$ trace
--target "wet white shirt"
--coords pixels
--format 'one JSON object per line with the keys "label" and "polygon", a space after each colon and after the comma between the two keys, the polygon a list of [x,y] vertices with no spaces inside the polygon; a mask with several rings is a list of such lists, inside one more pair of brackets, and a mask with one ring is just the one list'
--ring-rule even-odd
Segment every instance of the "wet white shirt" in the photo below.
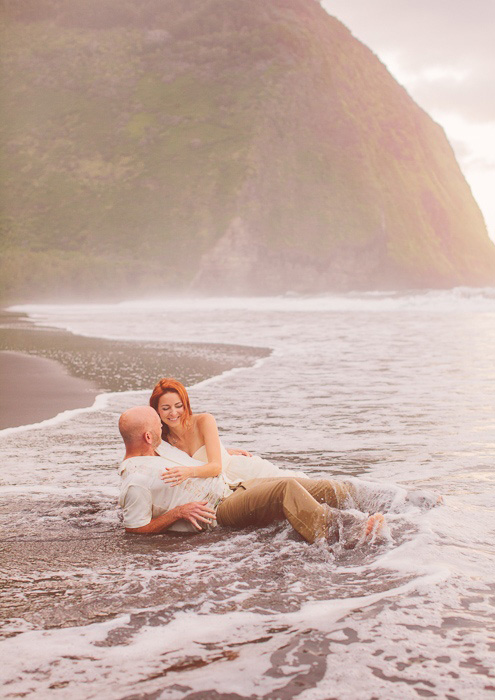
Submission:
{"label": "wet white shirt", "polygon": [[[119,503],[123,509],[125,527],[136,528],[146,525],[153,519],[180,505],[195,501],[207,501],[211,508],[216,509],[220,502],[232,493],[222,475],[206,478],[189,478],[177,486],[168,486],[159,478],[166,468],[172,466],[199,466],[205,464],[166,443],[162,443],[160,451],[163,456],[144,456],[134,457],[124,460],[120,466],[121,486]],[[196,528],[188,521],[178,520],[166,529],[185,532],[197,532]],[[215,519],[210,527],[217,525]]]}

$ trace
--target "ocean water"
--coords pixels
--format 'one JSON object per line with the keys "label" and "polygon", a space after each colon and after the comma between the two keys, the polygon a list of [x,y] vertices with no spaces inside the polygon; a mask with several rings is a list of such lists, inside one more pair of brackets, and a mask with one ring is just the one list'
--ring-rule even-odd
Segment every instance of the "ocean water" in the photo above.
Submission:
{"label": "ocean water", "polygon": [[[380,509],[387,516],[386,536],[352,550],[324,543],[307,545],[285,524],[236,532],[223,530],[187,537],[163,535],[152,538],[125,536],[117,507],[118,483],[116,467],[123,453],[115,423],[122,409],[147,401],[149,391],[102,394],[91,409],[68,412],[41,424],[1,431],[0,510],[3,520],[2,587],[3,639],[0,645],[4,697],[220,699],[236,698],[369,700],[424,697],[466,700],[493,696],[495,688],[495,289],[459,289],[445,292],[239,299],[177,299],[128,302],[117,305],[23,307],[35,324],[46,324],[87,336],[155,342],[225,343],[269,348],[271,353],[248,367],[233,369],[190,387],[193,410],[214,413],[225,445],[247,448],[285,466],[302,468],[311,474],[357,479],[370,512]],[[431,507],[440,493],[444,503]]]}

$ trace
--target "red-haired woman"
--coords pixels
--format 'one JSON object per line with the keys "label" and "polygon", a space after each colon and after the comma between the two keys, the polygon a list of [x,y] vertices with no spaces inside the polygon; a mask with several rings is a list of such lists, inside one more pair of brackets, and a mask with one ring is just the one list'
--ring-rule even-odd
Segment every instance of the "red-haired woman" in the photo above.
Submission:
{"label": "red-haired woman", "polygon": [[153,390],[149,403],[157,412],[162,422],[162,439],[205,464],[196,467],[178,466],[167,469],[163,480],[171,485],[175,485],[190,477],[212,477],[223,473],[228,484],[235,484],[247,479],[263,477],[293,476],[306,477],[303,472],[281,469],[270,462],[243,450],[226,450],[220,440],[215,419],[210,413],[192,414],[188,393],[182,383],[172,378],[164,378],[157,383]]}

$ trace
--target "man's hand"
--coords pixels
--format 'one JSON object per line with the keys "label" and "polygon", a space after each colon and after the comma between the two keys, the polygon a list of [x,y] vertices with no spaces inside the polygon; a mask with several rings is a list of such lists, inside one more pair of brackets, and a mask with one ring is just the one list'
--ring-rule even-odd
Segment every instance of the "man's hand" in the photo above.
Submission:
{"label": "man's hand", "polygon": [[212,508],[208,506],[208,501],[202,501],[200,502],[191,502],[177,507],[179,513],[179,517],[188,521],[199,530],[203,529],[202,525],[199,524],[198,521],[208,524],[215,520],[215,512]]}
{"label": "man's hand", "polygon": [[160,478],[168,485],[173,487],[180,484],[185,480],[194,476],[194,467],[182,466],[184,467],[168,467],[162,474]]}
{"label": "man's hand", "polygon": [[239,449],[227,449],[228,454],[233,455],[231,456],[238,455],[252,457],[252,453],[249,452],[245,450]]}
{"label": "man's hand", "polygon": [[197,522],[199,521],[208,524],[215,519],[215,511],[207,505],[208,501],[192,502],[177,507],[153,519],[146,525],[136,528],[132,528],[126,527],[126,532],[133,534],[143,534],[148,535],[157,534],[162,532],[180,519],[184,519],[192,523],[195,528],[200,531],[204,528]]}

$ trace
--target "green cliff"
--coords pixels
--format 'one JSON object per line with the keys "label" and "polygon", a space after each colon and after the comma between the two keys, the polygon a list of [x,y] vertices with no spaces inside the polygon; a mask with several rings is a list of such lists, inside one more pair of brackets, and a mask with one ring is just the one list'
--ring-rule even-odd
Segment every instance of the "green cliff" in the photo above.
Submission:
{"label": "green cliff", "polygon": [[224,294],[300,292],[495,284],[495,247],[489,239],[483,219],[441,128],[417,106],[374,55],[313,0],[6,0],[2,1],[2,100],[1,131],[3,159],[1,273],[3,301],[121,297],[193,290]]}

